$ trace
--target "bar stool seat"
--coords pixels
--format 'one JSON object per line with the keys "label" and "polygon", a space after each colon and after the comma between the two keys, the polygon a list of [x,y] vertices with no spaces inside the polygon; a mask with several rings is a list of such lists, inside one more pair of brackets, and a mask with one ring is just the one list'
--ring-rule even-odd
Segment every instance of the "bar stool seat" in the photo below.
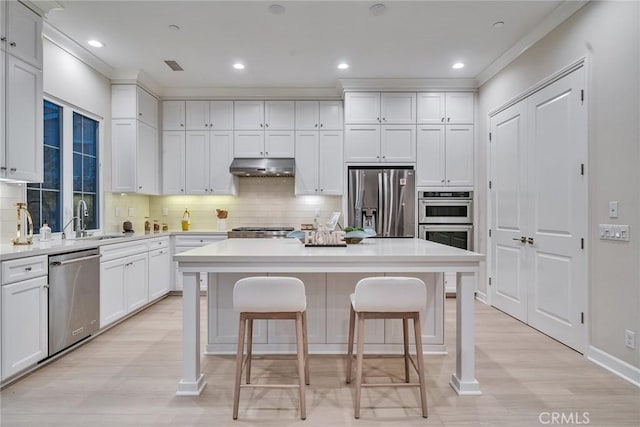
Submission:
{"label": "bar stool seat", "polygon": [[[306,327],[306,297],[304,283],[299,279],[291,277],[251,277],[238,280],[234,286],[233,297],[234,310],[240,315],[236,364],[233,415],[235,421],[238,417],[240,389],[246,387],[280,387],[285,388],[294,387],[299,388],[299,404],[301,420],[306,418],[305,385],[309,385],[308,346]],[[253,385],[250,380],[252,353],[253,319],[288,319],[296,321],[297,361],[297,366],[299,378],[299,384],[267,384]],[[246,369],[246,384],[241,384],[243,365]],[[245,358],[244,352],[245,330],[247,338],[247,353]]]}
{"label": "bar stool seat", "polygon": [[[347,369],[346,383],[351,383],[355,321],[357,314],[358,322],[358,344],[356,356],[356,391],[354,413],[356,419],[360,418],[361,387],[393,387],[410,386],[419,387],[421,399],[422,415],[425,419],[428,416],[423,355],[422,350],[422,339],[420,323],[420,311],[426,309],[427,297],[425,284],[421,279],[410,277],[371,277],[360,280],[357,284],[354,293],[350,295],[350,310]],[[363,380],[364,336],[365,319],[402,319],[403,323],[404,358],[405,368],[405,383],[379,384],[365,384]],[[416,355],[415,362],[409,353],[408,320],[413,319],[415,337]],[[410,383],[410,363],[418,373],[418,383]]]}

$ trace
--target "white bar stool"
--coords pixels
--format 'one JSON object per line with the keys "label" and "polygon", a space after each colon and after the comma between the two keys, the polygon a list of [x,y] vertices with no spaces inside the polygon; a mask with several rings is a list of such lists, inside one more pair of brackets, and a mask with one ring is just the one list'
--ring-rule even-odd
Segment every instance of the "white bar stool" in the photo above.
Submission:
{"label": "white bar stool", "polygon": [[[299,403],[301,419],[306,420],[305,384],[309,385],[308,349],[306,319],[306,297],[304,283],[299,279],[291,277],[248,277],[236,282],[233,293],[233,302],[234,310],[240,314],[236,365],[233,416],[234,421],[238,418],[240,388],[247,387],[287,388],[292,387],[299,388]],[[268,384],[254,385],[250,384],[250,379],[252,352],[253,319],[288,319],[296,321],[297,357],[299,384]],[[246,384],[241,384],[243,365],[246,365]],[[245,329],[247,329],[247,354],[245,359],[244,354]]]}
{"label": "white bar stool", "polygon": [[[358,319],[358,340],[356,374],[355,419],[360,417],[361,387],[395,387],[408,386],[419,387],[421,396],[422,416],[426,419],[428,415],[427,406],[422,341],[419,311],[426,309],[426,284],[418,278],[404,277],[371,277],[362,279],[357,283],[354,294],[350,295],[351,304],[349,326],[347,370],[347,383],[351,383],[355,319],[357,313]],[[405,376],[405,383],[383,384],[363,384],[363,369],[364,329],[365,319],[402,319],[403,325]],[[415,336],[416,354],[415,362],[409,353],[408,320],[413,319]],[[412,364],[418,375],[418,383],[410,383],[409,363]]]}

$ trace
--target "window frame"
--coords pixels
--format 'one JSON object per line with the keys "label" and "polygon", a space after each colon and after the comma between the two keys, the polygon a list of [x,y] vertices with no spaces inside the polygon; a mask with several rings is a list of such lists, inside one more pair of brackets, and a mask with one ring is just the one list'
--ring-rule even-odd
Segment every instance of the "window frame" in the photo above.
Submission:
{"label": "window frame", "polygon": [[[104,226],[104,184],[103,180],[104,142],[105,122],[104,118],[54,96],[44,93],[42,99],[62,107],[61,175],[62,209],[62,231],[53,233],[54,237],[61,236],[62,232],[66,232],[67,238],[74,238],[72,220],[75,214],[75,207],[73,203],[74,190],[73,185],[73,113],[77,113],[98,122],[97,143],[97,190],[96,201],[98,205],[97,220],[97,228],[86,230],[90,233],[101,233]],[[27,196],[27,186],[24,185],[24,200]],[[34,226],[34,232],[38,232],[39,228]]]}

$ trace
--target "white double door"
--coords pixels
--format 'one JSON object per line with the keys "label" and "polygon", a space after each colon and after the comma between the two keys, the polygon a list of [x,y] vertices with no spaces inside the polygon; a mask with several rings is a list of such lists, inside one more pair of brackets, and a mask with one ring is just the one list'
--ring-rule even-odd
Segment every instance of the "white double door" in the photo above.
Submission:
{"label": "white double door", "polygon": [[490,300],[492,305],[580,352],[584,352],[586,345],[586,328],[583,318],[587,308],[587,269],[584,242],[587,232],[587,180],[584,169],[587,157],[587,109],[581,97],[581,91],[584,87],[584,66],[574,71],[512,106],[491,117],[490,168],[491,249]]}

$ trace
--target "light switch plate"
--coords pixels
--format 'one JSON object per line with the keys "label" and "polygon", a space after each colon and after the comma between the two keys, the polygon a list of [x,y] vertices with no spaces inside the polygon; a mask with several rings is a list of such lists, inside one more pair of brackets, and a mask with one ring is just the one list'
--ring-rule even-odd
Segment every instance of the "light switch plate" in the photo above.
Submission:
{"label": "light switch plate", "polygon": [[629,225],[611,224],[599,224],[599,236],[601,240],[630,241],[630,229]]}
{"label": "light switch plate", "polygon": [[135,209],[133,207],[129,207],[128,210],[128,216],[131,217],[135,216]]}
{"label": "light switch plate", "polygon": [[120,209],[119,207],[115,207],[114,217],[115,215],[115,217],[119,217],[120,215]]}
{"label": "light switch plate", "polygon": [[163,207],[162,210],[162,216],[168,216],[168,208]]}

